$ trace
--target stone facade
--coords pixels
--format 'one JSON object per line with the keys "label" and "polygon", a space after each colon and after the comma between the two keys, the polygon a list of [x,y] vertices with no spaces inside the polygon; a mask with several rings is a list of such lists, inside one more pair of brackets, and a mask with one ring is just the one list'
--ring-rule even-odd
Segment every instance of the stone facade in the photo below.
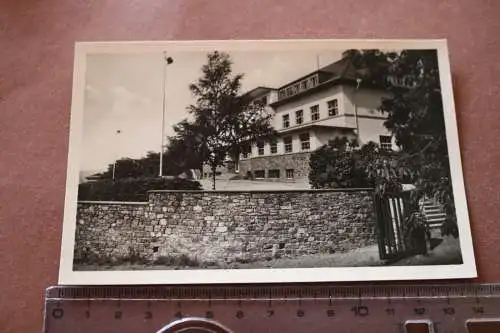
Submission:
{"label": "stone facade", "polygon": [[82,248],[91,248],[92,252],[113,256],[132,251],[151,261],[162,256],[187,255],[203,262],[219,262],[252,261],[283,257],[296,257],[301,255],[340,252],[376,243],[375,220],[373,209],[372,192],[368,190],[312,190],[308,191],[267,192],[220,192],[152,191],[149,195],[149,202],[142,204],[120,204],[78,203],[78,213],[75,252],[75,258],[82,254]]}
{"label": "stone facade", "polygon": [[[312,152],[305,152],[303,153],[297,153],[281,155],[255,157],[248,159],[244,159],[239,162],[239,174],[244,177],[251,173],[253,177],[256,177],[255,171],[264,170],[265,174],[265,179],[268,180],[293,181],[293,179],[303,179],[308,177],[309,171],[309,160]],[[269,170],[280,170],[279,174],[279,178],[270,178],[269,174]],[[288,178],[286,170],[293,170],[293,178]]]}

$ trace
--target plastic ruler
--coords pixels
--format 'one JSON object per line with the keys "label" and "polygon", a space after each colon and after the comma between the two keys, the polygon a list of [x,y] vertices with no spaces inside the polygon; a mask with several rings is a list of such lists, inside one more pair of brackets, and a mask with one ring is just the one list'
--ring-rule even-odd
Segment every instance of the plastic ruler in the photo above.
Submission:
{"label": "plastic ruler", "polygon": [[54,286],[47,290],[45,301],[45,333],[89,332],[132,333],[178,332],[187,333],[262,333],[266,332],[289,333],[356,333],[360,332],[373,333],[500,333],[500,284],[467,284],[463,285],[420,285],[408,286],[398,285],[348,286],[326,285],[190,286],[153,286],[149,287],[129,286],[103,287]]}

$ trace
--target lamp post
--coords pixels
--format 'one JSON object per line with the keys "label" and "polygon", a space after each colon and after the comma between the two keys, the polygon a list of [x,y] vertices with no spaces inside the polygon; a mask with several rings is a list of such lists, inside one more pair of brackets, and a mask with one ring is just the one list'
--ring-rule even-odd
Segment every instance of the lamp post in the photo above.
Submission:
{"label": "lamp post", "polygon": [[[112,174],[112,178],[113,182],[115,180],[116,164],[117,160],[116,162],[116,158],[115,157],[113,164]],[[116,133],[117,135],[121,133],[121,130],[116,130]]]}
{"label": "lamp post", "polygon": [[162,113],[161,136],[161,147],[160,151],[159,174],[159,178],[163,177],[163,158],[165,134],[165,122],[166,100],[166,91],[165,93],[166,85],[166,78],[167,66],[173,63],[172,57],[167,57],[166,52],[163,52],[163,66],[162,89]]}

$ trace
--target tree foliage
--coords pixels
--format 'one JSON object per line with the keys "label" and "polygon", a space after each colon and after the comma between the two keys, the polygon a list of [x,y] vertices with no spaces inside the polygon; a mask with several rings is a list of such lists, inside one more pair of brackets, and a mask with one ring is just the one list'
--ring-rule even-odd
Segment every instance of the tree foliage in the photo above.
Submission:
{"label": "tree foliage", "polygon": [[[341,185],[350,184],[350,180],[336,181],[332,174],[325,171],[338,168],[342,169],[349,165],[355,166],[351,173],[357,177],[362,173],[366,178],[365,183],[370,183],[380,192],[391,191],[396,192],[400,190],[403,183],[411,183],[417,187],[413,200],[419,200],[423,195],[442,203],[447,214],[444,232],[458,236],[449,161],[437,55],[436,50],[404,50],[400,52],[383,52],[379,50],[349,50],[344,53],[344,57],[350,57],[359,77],[365,85],[378,87],[387,90],[390,96],[381,100],[380,110],[388,116],[384,126],[392,133],[400,150],[393,154],[384,154],[367,146],[359,148],[365,153],[350,153],[339,159],[331,159],[329,166],[316,171],[327,179],[322,181],[322,185]],[[331,145],[320,151],[331,153]],[[366,162],[352,164],[352,159]],[[349,175],[348,171],[343,171],[343,175]],[[356,157],[357,154],[366,156]]]}
{"label": "tree foliage", "polygon": [[313,153],[310,158],[310,168],[309,179],[310,183],[313,188],[359,188],[370,187],[371,184],[360,162],[360,156],[357,151],[353,150],[355,144],[354,140],[350,142],[347,138],[336,138],[320,148]]}
{"label": "tree foliage", "polygon": [[145,157],[136,159],[128,158],[123,158],[116,160],[114,164],[109,164],[106,171],[98,175],[100,179],[113,179],[113,168],[114,170],[114,179],[136,178],[145,177],[153,177],[158,176],[159,170],[159,153],[149,151]]}
{"label": "tree foliage", "polygon": [[197,128],[191,124],[186,120],[184,120],[174,126],[175,135],[168,138],[168,144],[166,148],[165,161],[168,172],[175,175],[181,174],[187,170],[194,169],[202,171],[203,163],[206,159],[208,151],[205,146],[202,136],[197,132]]}
{"label": "tree foliage", "polygon": [[171,179],[160,178],[156,174],[155,177],[121,178],[116,180],[108,179],[104,179],[93,182],[79,184],[78,195],[78,200],[103,201],[139,201],[143,202],[148,200],[148,191],[153,190],[201,190],[201,186],[199,182],[178,178]]}
{"label": "tree foliage", "polygon": [[389,90],[393,96],[382,100],[381,110],[388,115],[385,125],[393,134],[402,151],[402,155],[399,161],[399,165],[414,172],[413,183],[419,189],[421,194],[431,198],[443,204],[447,215],[444,232],[458,236],[458,231],[455,210],[447,144],[444,115],[439,73],[437,54],[435,50],[404,50],[389,68],[388,78],[403,78],[404,86],[394,83],[389,85]]}
{"label": "tree foliage", "polygon": [[[160,155],[156,152],[148,152],[143,158],[123,158],[116,160],[113,164],[109,164],[106,171],[95,175],[99,179],[113,179],[113,168],[114,170],[114,180],[133,178],[147,178],[158,177],[159,173],[159,167]],[[178,176],[184,173],[191,177],[190,169],[201,169],[201,159],[197,152],[193,151],[186,141],[171,138],[163,157],[163,175]]]}
{"label": "tree foliage", "polygon": [[310,159],[310,170],[309,178],[312,188],[376,188],[379,193],[396,192],[401,190],[401,184],[410,181],[411,177],[406,168],[401,168],[398,164],[398,158],[400,154],[397,152],[384,150],[376,143],[370,142],[358,148],[355,140],[350,141],[346,138],[336,138],[313,153]]}
{"label": "tree foliage", "polygon": [[184,121],[177,132],[177,139],[194,145],[194,149],[199,155],[202,161],[208,164],[212,170],[213,180],[213,189],[215,189],[215,180],[216,168],[224,165],[226,158],[230,157],[237,163],[240,154],[245,145],[256,140],[273,135],[274,131],[270,125],[272,114],[268,113],[262,106],[254,104],[247,96],[240,94],[242,74],[232,75],[232,63],[228,54],[215,51],[207,55],[207,63],[201,67],[202,74],[198,81],[188,86],[195,98],[195,103],[187,108],[193,121]]}

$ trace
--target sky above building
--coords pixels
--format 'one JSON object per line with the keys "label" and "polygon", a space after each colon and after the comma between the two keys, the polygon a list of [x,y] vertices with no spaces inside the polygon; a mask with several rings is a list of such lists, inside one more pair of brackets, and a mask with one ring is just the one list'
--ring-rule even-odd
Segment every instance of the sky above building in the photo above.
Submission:
{"label": "sky above building", "polygon": [[[80,170],[86,172],[103,170],[116,159],[124,157],[139,158],[146,155],[148,151],[159,151],[161,146],[162,95],[163,58],[161,53],[142,54],[92,54],[87,56],[85,79],[84,110],[83,131]],[[330,50],[325,52],[302,51],[290,52],[249,51],[229,52],[233,63],[233,73],[243,73],[242,93],[258,86],[278,87],[317,69],[319,60],[320,67],[340,59],[342,53]],[[166,99],[165,136],[173,135],[172,126],[189,116],[185,108],[195,102],[188,87],[190,83],[195,83],[201,75],[201,68],[207,61],[207,52],[192,51],[194,52],[168,53],[173,59],[173,63],[167,66],[165,95]]]}

